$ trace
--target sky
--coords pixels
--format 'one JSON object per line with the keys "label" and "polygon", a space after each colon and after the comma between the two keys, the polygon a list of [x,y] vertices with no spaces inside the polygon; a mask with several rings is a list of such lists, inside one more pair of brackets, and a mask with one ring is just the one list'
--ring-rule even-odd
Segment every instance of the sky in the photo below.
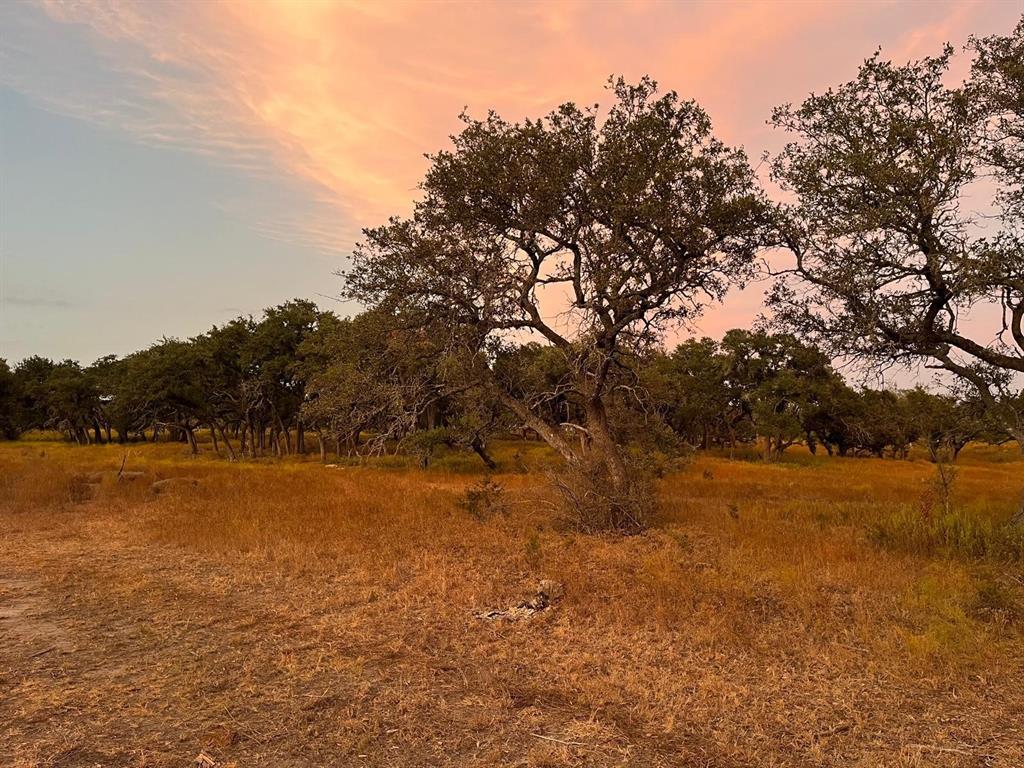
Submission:
{"label": "sky", "polygon": [[[512,120],[543,115],[562,102],[608,103],[604,83],[613,73],[634,81],[647,74],[708,110],[719,137],[757,157],[780,148],[785,139],[766,124],[772,108],[853,78],[858,64],[880,46],[885,56],[900,62],[936,53],[945,41],[961,46],[970,34],[1008,33],[1024,11],[1024,0],[945,2],[508,2],[499,3],[262,1],[258,2],[123,2],[119,0],[0,2],[0,357],[13,362],[32,354],[90,362],[105,354],[125,354],[165,336],[188,337],[235,317],[302,296],[345,315],[359,308],[334,299],[342,287],[337,275],[363,228],[409,212],[427,163],[424,155],[445,147],[462,111],[482,117],[489,108]],[[751,322],[760,310],[763,285],[734,294],[699,321],[696,333],[714,336]]]}

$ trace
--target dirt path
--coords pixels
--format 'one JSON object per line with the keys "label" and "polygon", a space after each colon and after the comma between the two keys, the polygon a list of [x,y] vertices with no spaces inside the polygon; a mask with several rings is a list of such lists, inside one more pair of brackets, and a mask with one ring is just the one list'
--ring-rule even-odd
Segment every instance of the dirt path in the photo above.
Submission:
{"label": "dirt path", "polygon": [[[565,749],[529,735],[538,725],[536,711],[544,692],[526,693],[509,709],[507,685],[493,685],[444,644],[440,618],[413,606],[402,614],[378,601],[383,586],[360,583],[340,572],[328,578],[275,572],[263,563],[208,561],[183,550],[133,544],[124,524],[83,511],[63,516],[58,525],[24,529],[3,537],[0,549],[3,585],[0,630],[0,765],[21,768],[149,766],[185,766],[203,751],[222,764],[275,766],[364,765],[396,766],[521,764],[529,748]],[[530,723],[515,728],[515,742],[493,720],[495,708],[514,714],[525,710]],[[445,735],[435,737],[421,725],[434,722]],[[571,711],[571,705],[558,705],[550,711]]]}
{"label": "dirt path", "polygon": [[0,573],[0,637],[5,648],[12,652],[34,659],[52,652],[59,654],[70,652],[73,648],[69,635],[65,628],[43,617],[54,612],[46,605],[41,583],[35,579],[6,578]]}

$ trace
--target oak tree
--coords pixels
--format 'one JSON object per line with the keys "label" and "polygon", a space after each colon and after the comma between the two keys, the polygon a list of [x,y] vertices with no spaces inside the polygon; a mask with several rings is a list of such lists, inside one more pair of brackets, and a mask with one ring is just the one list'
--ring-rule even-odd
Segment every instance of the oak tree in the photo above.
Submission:
{"label": "oak tree", "polygon": [[[608,418],[609,396],[629,359],[652,344],[666,327],[693,319],[707,302],[720,300],[730,285],[746,276],[765,232],[766,209],[745,154],[718,141],[703,109],[671,92],[661,95],[650,78],[631,86],[621,79],[610,84],[615,100],[606,115],[568,103],[541,119],[510,123],[493,113],[481,120],[467,118],[451,149],[434,154],[412,216],[366,231],[346,275],[349,295],[373,306],[397,309],[451,340],[448,353],[463,360],[454,369],[474,379],[575,467],[596,466],[615,494],[627,493],[631,474]],[[583,441],[576,441],[562,424],[538,408],[529,393],[513,392],[495,373],[493,364],[502,348],[525,335],[554,348],[565,361],[568,376],[562,390],[580,407]]]}
{"label": "oak tree", "polygon": [[[876,55],[864,62],[855,80],[775,111],[772,122],[794,137],[774,161],[773,176],[796,200],[783,209],[780,239],[795,256],[795,264],[780,277],[770,298],[778,320],[830,352],[884,365],[923,363],[949,372],[970,383],[1024,445],[1024,414],[1007,406],[1016,377],[1024,371],[1024,251],[1021,247],[1021,52],[1024,23],[1009,37],[975,41],[977,56],[972,81],[957,88],[947,84],[952,47],[935,57],[898,66]],[[985,307],[1002,309],[1002,324],[979,328],[967,322],[973,316],[985,316]],[[994,186],[991,211],[978,210],[980,194]]]}

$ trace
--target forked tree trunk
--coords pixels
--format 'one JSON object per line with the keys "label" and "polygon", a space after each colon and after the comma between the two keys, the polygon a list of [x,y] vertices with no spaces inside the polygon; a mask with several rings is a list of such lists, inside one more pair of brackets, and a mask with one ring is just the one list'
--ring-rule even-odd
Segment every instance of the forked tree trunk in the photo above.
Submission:
{"label": "forked tree trunk", "polygon": [[219,430],[222,439],[229,457],[229,461],[233,462],[237,460],[237,457],[229,439],[222,425],[218,423],[215,425],[215,429]]}
{"label": "forked tree trunk", "polygon": [[284,436],[284,441],[285,451],[287,455],[292,455],[292,443],[290,430],[279,417],[278,419],[278,424],[279,436],[282,432]]}

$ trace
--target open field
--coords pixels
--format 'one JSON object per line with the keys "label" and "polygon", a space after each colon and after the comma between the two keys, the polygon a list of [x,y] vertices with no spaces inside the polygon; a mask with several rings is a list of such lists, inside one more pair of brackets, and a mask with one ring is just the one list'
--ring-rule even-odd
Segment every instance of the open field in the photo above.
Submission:
{"label": "open field", "polygon": [[[185,766],[202,751],[221,764],[281,766],[1004,766],[1024,766],[1024,575],[1015,542],[999,532],[1024,486],[1024,462],[1012,449],[970,448],[962,455],[951,501],[959,523],[929,537],[945,501],[934,487],[935,468],[926,462],[791,456],[776,465],[703,456],[661,480],[662,512],[649,533],[629,538],[579,536],[553,529],[540,467],[550,459],[535,443],[500,446],[508,513],[476,520],[457,503],[467,487],[481,479],[473,459],[453,455],[424,471],[390,460],[366,466],[328,468],[312,462],[226,464],[174,444],[131,446],[125,469],[146,474],[132,481],[83,482],[87,472],[118,470],[125,449],[24,441],[0,446],[0,766]],[[552,610],[518,624],[477,620],[473,611],[508,606],[530,595],[541,577],[563,582],[567,594]],[[154,495],[152,481],[177,475],[201,480]]]}

